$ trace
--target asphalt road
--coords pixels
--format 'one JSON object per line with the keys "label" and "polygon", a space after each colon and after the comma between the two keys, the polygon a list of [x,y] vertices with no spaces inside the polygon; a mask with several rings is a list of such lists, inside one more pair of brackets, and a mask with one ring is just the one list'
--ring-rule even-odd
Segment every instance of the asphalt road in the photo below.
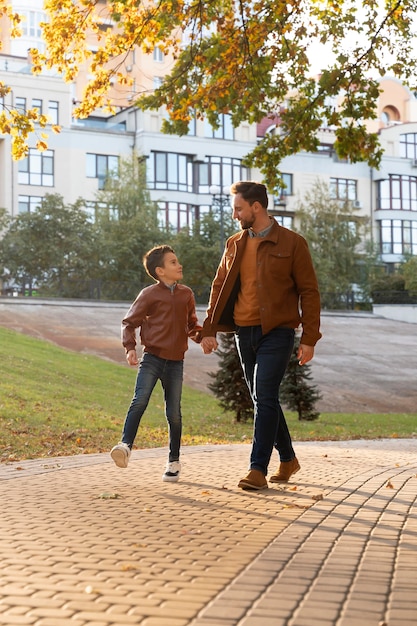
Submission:
{"label": "asphalt road", "polygon": [[[417,325],[385,319],[371,314],[355,313],[324,313],[322,317],[322,338],[317,345],[314,359],[311,363],[312,382],[319,388],[323,398],[317,404],[318,410],[325,412],[354,412],[417,413]],[[70,301],[58,301],[0,298],[0,325],[36,337],[47,340],[70,350],[92,354],[127,366],[120,342],[120,322],[130,303],[105,303]],[[216,370],[218,357],[214,355],[206,356],[198,345],[191,342],[185,360],[185,383],[197,389],[207,391],[207,383],[211,381],[208,372]],[[204,309],[200,309],[199,316],[204,318]]]}

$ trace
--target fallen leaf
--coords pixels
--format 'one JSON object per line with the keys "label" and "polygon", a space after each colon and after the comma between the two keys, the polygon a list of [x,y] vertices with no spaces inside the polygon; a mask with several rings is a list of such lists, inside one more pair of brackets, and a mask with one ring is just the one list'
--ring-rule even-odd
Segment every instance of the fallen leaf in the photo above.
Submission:
{"label": "fallen leaf", "polygon": [[313,495],[312,498],[313,500],[318,501],[323,500],[323,494],[315,494],[317,495]]}
{"label": "fallen leaf", "polygon": [[104,499],[116,499],[121,497],[120,494],[116,493],[102,492],[104,493],[100,494],[99,498]]}
{"label": "fallen leaf", "polygon": [[386,485],[386,488],[390,488],[393,489],[394,487],[392,483],[390,482],[392,481],[388,481]]}

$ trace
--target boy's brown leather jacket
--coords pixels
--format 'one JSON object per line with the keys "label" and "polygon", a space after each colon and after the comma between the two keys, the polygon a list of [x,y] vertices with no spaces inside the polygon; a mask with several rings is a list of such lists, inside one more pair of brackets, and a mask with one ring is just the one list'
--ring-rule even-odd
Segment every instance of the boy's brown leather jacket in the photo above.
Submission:
{"label": "boy's brown leather jacket", "polygon": [[[274,220],[272,228],[259,245],[257,255],[257,282],[262,330],[264,335],[276,327],[296,328],[302,323],[301,343],[314,346],[321,336],[319,329],[320,323],[320,299],[316,275],[306,240],[300,235],[281,226]],[[225,250],[212,285],[209,304],[200,337],[215,336],[217,332],[233,332],[235,328],[233,317],[234,304],[240,288],[239,266],[249,233],[245,230],[234,235],[227,240]]]}
{"label": "boy's brown leather jacket", "polygon": [[188,337],[196,341],[196,335],[201,329],[196,314],[194,294],[190,288],[181,284],[177,284],[172,289],[159,282],[143,289],[139,294],[122,321],[122,343],[127,353],[130,349],[136,349],[136,329],[140,327],[140,340],[143,350],[163,359],[174,360],[182,360],[188,347]]}

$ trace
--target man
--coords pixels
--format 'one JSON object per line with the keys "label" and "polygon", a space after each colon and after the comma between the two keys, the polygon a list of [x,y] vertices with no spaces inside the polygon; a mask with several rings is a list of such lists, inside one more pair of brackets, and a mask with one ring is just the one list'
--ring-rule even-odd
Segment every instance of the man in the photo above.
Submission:
{"label": "man", "polygon": [[268,213],[268,196],[266,186],[249,180],[232,184],[233,206],[233,218],[239,221],[242,232],[229,237],[212,285],[209,304],[201,335],[201,346],[206,355],[218,348],[216,332],[235,332],[236,342],[245,378],[254,403],[254,429],[248,476],[241,479],[238,485],[241,489],[258,490],[268,488],[266,477],[273,448],[277,449],[280,460],[278,470],[270,477],[270,482],[285,482],[300,469],[292,444],[291,437],[279,401],[279,387],[290,359],[294,344],[295,329],[302,323],[302,333],[298,354],[300,366],[313,359],[315,343],[320,339],[320,299],[317,280],[307,243],[302,236],[280,226]]}

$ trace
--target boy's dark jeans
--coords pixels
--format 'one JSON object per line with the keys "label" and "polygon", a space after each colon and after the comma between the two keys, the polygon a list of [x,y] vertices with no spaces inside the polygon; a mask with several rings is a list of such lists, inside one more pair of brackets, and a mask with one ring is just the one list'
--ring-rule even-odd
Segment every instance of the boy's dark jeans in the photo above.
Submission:
{"label": "boy's dark jeans", "polygon": [[152,354],[144,352],[139,364],[134,395],[127,413],[123,429],[122,442],[128,444],[131,449],[135,439],[141,419],[147,407],[153,390],[158,380],[160,380],[164,391],[165,407],[165,413],[169,430],[169,462],[179,460],[182,429],[181,400],[183,377],[183,360],[177,361],[162,359]]}
{"label": "boy's dark jeans", "polygon": [[238,327],[236,334],[236,342],[245,377],[254,403],[254,430],[250,463],[250,469],[258,469],[266,475],[273,448],[277,449],[281,461],[291,461],[295,456],[289,431],[279,400],[279,387],[290,359],[294,344],[295,330],[288,328],[276,328],[263,336],[261,326],[250,326],[248,327]]}

